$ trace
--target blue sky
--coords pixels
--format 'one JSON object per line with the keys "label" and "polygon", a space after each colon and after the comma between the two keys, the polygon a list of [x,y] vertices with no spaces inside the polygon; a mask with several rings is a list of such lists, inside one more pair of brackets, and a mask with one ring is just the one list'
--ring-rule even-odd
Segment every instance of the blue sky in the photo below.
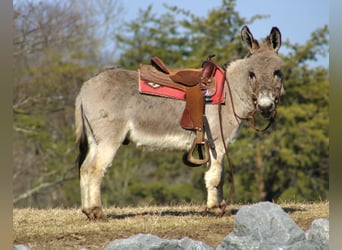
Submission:
{"label": "blue sky", "polygon": [[[265,37],[269,32],[272,26],[277,26],[281,31],[283,40],[289,40],[294,43],[304,44],[310,37],[311,32],[329,23],[329,0],[236,0],[236,9],[242,17],[249,18],[257,14],[269,15],[268,18],[256,21],[249,27],[255,38],[259,39]],[[184,9],[189,10],[193,13],[200,16],[205,16],[210,9],[217,7],[221,5],[222,0],[174,0],[170,1],[156,0],[131,0],[129,1],[122,1],[123,11],[123,16],[125,21],[134,20],[137,16],[139,8],[145,9],[148,5],[153,4],[153,12],[157,12],[161,13],[166,9],[162,6],[164,2],[170,5],[176,5]],[[322,58],[317,64],[319,65],[328,66],[329,58]],[[280,49],[280,53],[285,53],[284,50]]]}

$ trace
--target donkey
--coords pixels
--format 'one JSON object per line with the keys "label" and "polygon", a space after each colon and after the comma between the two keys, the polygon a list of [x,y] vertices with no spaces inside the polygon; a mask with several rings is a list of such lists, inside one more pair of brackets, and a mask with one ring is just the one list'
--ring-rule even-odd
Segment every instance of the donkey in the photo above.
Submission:
{"label": "donkey", "polygon": [[[100,185],[106,168],[110,166],[117,151],[122,144],[135,143],[137,147],[141,147],[153,150],[189,150],[195,137],[195,133],[181,128],[179,121],[184,109],[185,102],[178,100],[140,94],[138,90],[138,72],[117,68],[107,70],[97,75],[84,83],[76,99],[75,110],[76,142],[79,148],[78,164],[80,169],[80,181],[82,212],[91,220],[106,220],[106,216],[102,210]],[[279,98],[283,89],[281,72],[282,62],[278,55],[278,51],[281,45],[281,33],[277,27],[273,27],[269,35],[260,43],[253,37],[248,27],[244,26],[241,31],[242,44],[250,51],[244,59],[239,59],[230,63],[226,69],[226,82],[224,89],[226,96],[226,102],[221,108],[222,125],[224,129],[224,145],[221,139],[219,119],[216,105],[206,105],[206,114],[210,127],[216,153],[210,152],[210,161],[207,165],[207,170],[204,177],[207,190],[207,209],[216,208],[224,204],[223,191],[223,159],[225,152],[224,147],[234,141],[244,120],[242,117],[247,117],[258,111],[265,119],[271,119],[276,111]]]}

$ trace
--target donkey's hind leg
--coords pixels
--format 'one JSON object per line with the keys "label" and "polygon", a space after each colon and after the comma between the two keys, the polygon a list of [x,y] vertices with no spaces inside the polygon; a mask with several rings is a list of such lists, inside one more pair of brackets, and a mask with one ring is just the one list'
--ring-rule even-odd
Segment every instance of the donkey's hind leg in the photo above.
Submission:
{"label": "donkey's hind leg", "polygon": [[80,182],[81,192],[82,208],[82,212],[85,213],[90,220],[105,220],[107,219],[105,215],[102,210],[101,195],[101,182],[106,169],[106,168],[110,166],[116,152],[120,145],[115,145],[108,143],[102,142],[98,145],[91,144],[86,158],[81,167],[80,172]]}

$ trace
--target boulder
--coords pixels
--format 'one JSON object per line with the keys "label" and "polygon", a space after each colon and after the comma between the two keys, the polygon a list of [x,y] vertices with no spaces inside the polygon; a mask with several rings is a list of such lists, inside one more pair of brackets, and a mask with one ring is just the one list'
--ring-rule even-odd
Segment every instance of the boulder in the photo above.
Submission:
{"label": "boulder", "polygon": [[319,246],[320,248],[318,249],[327,250],[329,249],[329,220],[327,219],[317,219],[312,222],[311,227],[307,230],[305,234],[306,238],[307,241]]}
{"label": "boulder", "polygon": [[133,250],[145,250],[156,249],[171,250],[175,249],[182,250],[213,250],[211,247],[199,241],[195,241],[186,237],[179,240],[169,240],[160,238],[157,236],[149,234],[138,234],[130,237],[126,239],[121,239],[115,240],[111,242],[106,246],[105,250],[124,250],[128,249]]}
{"label": "boulder", "polygon": [[305,233],[280,206],[269,202],[261,202],[253,205],[241,207],[236,215],[233,232],[227,235],[221,244],[217,248],[217,250],[226,249],[272,249],[279,249],[288,246],[294,246],[304,240],[305,240]]}

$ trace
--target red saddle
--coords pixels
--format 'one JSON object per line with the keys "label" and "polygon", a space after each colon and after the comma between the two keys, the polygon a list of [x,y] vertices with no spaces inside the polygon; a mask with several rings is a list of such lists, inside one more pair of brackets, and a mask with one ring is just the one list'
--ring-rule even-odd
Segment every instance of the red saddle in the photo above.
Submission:
{"label": "red saddle", "polygon": [[[159,82],[153,82],[149,80],[142,78],[139,73],[139,89],[140,93],[153,95],[170,98],[181,100],[185,101],[185,94],[184,90],[175,87],[171,87],[163,85],[163,83]],[[206,101],[207,104],[217,104],[225,102],[225,96],[224,91],[221,91],[223,88],[225,78],[225,74],[223,70],[219,68],[215,69],[214,77],[216,81],[216,89],[215,93],[210,97],[211,101]]]}

